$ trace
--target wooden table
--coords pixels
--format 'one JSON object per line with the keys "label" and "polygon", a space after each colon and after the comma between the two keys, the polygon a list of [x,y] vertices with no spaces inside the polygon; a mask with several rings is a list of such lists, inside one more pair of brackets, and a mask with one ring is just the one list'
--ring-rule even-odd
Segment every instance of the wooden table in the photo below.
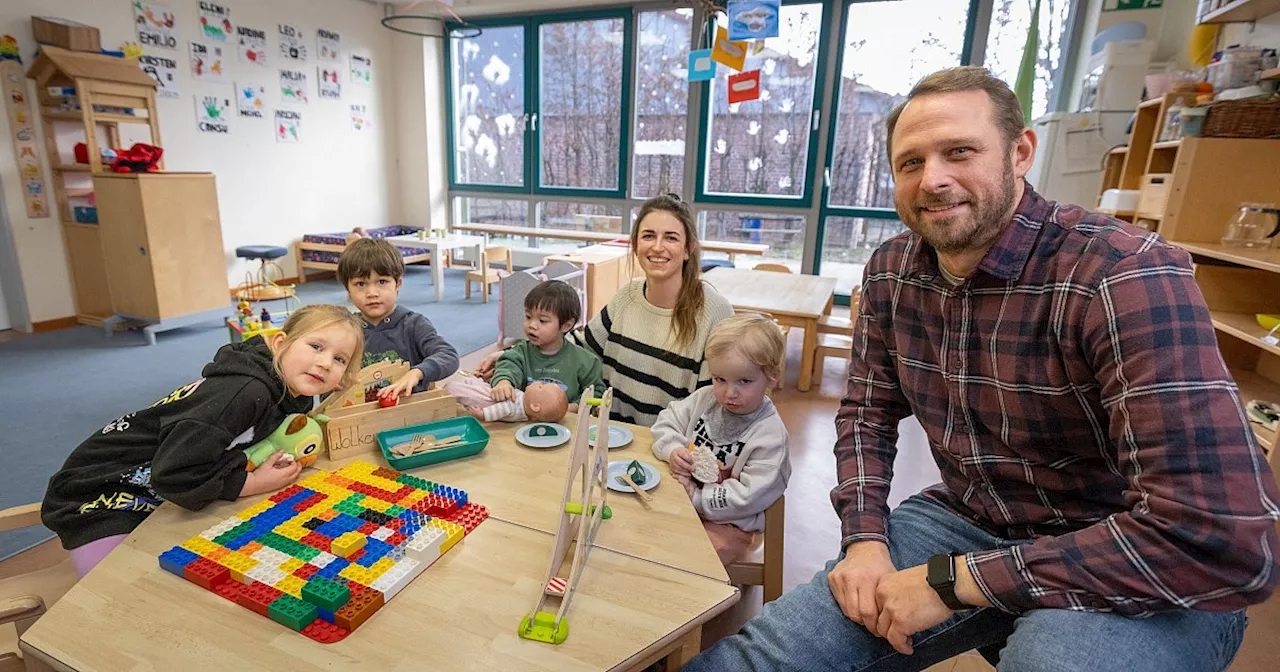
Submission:
{"label": "wooden table", "polygon": [[797,387],[801,392],[810,390],[818,320],[830,311],[837,279],[818,276],[742,269],[714,268],[702,276],[715,287],[735,308],[767,312],[780,322],[803,330],[802,358]]}
{"label": "wooden table", "polygon": [[384,238],[396,246],[429,249],[431,253],[431,269],[435,291],[435,298],[438,303],[444,301],[443,275],[444,265],[444,256],[440,253],[460,249],[471,249],[478,265],[485,242],[485,237],[453,233],[442,237],[432,238],[420,238],[416,235],[396,236]]}
{"label": "wooden table", "polygon": [[[610,459],[640,458],[664,470],[649,510],[634,495],[611,492],[608,501],[615,514],[601,529],[569,612],[570,638],[559,646],[519,639],[515,629],[537,598],[554,543],[553,529],[569,454],[569,446],[545,450],[522,448],[511,438],[517,425],[491,424],[491,444],[478,456],[412,471],[419,476],[468,490],[473,500],[488,507],[492,516],[429,568],[362,627],[337,644],[320,645],[159,569],[156,555],[260,499],[218,503],[194,514],[167,502],[22,636],[20,644],[25,653],[59,670],[179,669],[296,670],[373,669],[523,670],[637,670],[670,653],[674,670],[698,651],[702,624],[736,603],[739,591],[729,583],[686,495],[651,454],[649,430],[631,426],[637,440],[626,449],[611,452]],[[321,460],[317,467],[332,471],[349,462]],[[353,457],[382,465],[381,456]]]}

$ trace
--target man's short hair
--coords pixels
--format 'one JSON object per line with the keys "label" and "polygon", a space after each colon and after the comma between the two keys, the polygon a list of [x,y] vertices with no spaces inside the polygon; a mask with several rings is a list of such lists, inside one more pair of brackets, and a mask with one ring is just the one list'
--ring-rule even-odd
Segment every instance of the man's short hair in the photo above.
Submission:
{"label": "man's short hair", "polygon": [[891,112],[886,121],[886,146],[891,165],[893,157],[893,134],[900,115],[908,103],[915,98],[928,95],[975,90],[985,91],[992,103],[996,123],[1007,146],[1013,143],[1026,126],[1021,106],[1016,96],[1005,82],[991,75],[985,68],[973,66],[962,66],[935,72],[921,79],[909,92],[906,99]]}

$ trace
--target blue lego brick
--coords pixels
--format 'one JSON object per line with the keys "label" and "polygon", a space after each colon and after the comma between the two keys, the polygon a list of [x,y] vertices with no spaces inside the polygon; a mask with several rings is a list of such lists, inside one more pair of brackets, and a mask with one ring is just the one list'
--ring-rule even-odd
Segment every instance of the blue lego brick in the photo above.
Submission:
{"label": "blue lego brick", "polygon": [[186,566],[200,557],[198,555],[180,547],[175,547],[159,555],[159,563],[162,569],[180,577],[184,577],[184,570]]}
{"label": "blue lego brick", "polygon": [[317,612],[318,618],[325,621],[329,623],[334,623],[334,613],[325,609],[317,607]]}
{"label": "blue lego brick", "polygon": [[342,535],[345,531],[341,525],[330,522],[316,529],[315,532],[332,539]]}
{"label": "blue lego brick", "polygon": [[238,551],[256,538],[257,534],[245,534],[222,544],[227,548],[233,551]]}
{"label": "blue lego brick", "polygon": [[367,555],[376,555],[379,559],[387,554],[393,547],[386,542],[371,537],[367,539],[364,549]]}

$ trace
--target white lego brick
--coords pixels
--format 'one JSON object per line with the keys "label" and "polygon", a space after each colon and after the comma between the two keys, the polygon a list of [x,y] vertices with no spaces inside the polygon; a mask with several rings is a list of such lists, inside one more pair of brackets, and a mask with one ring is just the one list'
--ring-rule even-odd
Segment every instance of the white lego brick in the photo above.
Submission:
{"label": "white lego brick", "polygon": [[445,539],[444,531],[436,527],[424,527],[416,533],[406,544],[406,555],[410,558],[429,565],[440,556],[440,548]]}
{"label": "white lego brick", "polygon": [[285,575],[284,572],[269,566],[260,565],[245,573],[246,577],[251,578],[256,581],[271,586],[283,579]]}
{"label": "white lego brick", "polygon": [[314,558],[309,563],[321,569],[323,569],[336,560],[336,556],[322,551]]}
{"label": "white lego brick", "polygon": [[410,558],[398,563],[386,576],[395,576],[389,588],[383,590],[386,600],[394,597],[425,570],[426,565]]}
{"label": "white lego brick", "polygon": [[381,541],[385,541],[394,534],[394,531],[385,527],[380,527],[368,536]]}
{"label": "white lego brick", "polygon": [[396,577],[388,573],[375,580],[370,587],[384,594],[384,599],[388,599],[392,596],[388,591],[395,585]]}

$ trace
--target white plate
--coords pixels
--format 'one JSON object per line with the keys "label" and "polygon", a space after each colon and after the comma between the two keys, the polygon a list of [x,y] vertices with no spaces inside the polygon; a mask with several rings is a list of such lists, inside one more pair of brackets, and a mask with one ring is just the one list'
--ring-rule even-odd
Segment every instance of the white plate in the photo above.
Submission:
{"label": "white plate", "polygon": [[[529,423],[518,428],[515,434],[515,439],[521,444],[533,448],[553,448],[567,443],[571,437],[571,432],[567,427],[556,423]],[[553,436],[533,436],[529,434],[532,428],[539,425],[545,425],[555,428],[558,432]]]}
{"label": "white plate", "polygon": [[[608,475],[607,486],[612,490],[623,492],[635,492],[631,487],[617,480],[617,476],[625,474],[628,466],[633,460],[614,460],[608,464]],[[661,481],[661,476],[657,469],[648,463],[639,462],[646,476],[645,484],[638,484],[641,490],[647,491],[653,489]]]}
{"label": "white plate", "polygon": [[[634,436],[633,432],[625,427],[611,424],[608,429],[609,436],[608,449],[611,450],[624,447],[629,444],[634,440]],[[589,440],[593,446],[596,439],[597,425],[591,425],[589,432]]]}

